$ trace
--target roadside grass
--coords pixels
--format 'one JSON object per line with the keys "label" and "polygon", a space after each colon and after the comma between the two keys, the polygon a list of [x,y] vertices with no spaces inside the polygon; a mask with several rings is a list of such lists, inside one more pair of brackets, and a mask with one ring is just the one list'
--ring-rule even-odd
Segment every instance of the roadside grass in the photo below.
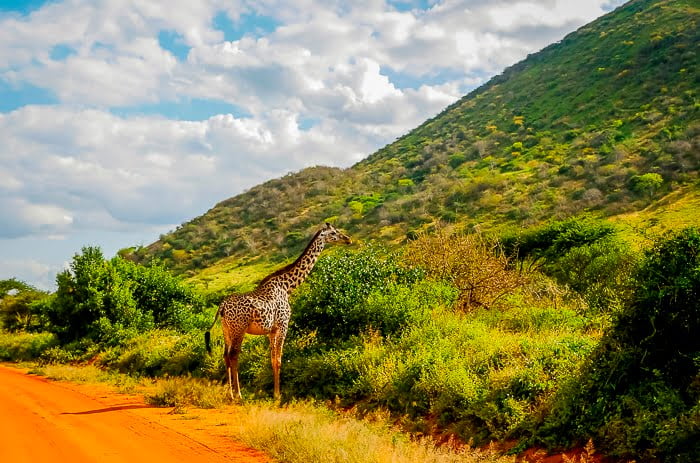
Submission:
{"label": "roadside grass", "polygon": [[147,403],[158,406],[182,408],[188,406],[194,406],[200,408],[219,408],[229,403],[227,387],[221,384],[197,378],[187,377],[171,377],[154,380],[154,384],[144,396]]}
{"label": "roadside grass", "polygon": [[271,403],[256,402],[240,406],[242,413],[230,428],[232,436],[252,447],[263,449],[272,457],[287,463],[303,463],[311,461],[320,461],[332,463],[393,463],[424,462],[428,463],[477,462],[492,462],[503,463],[516,461],[515,456],[502,456],[493,448],[479,449],[468,446],[438,445],[430,438],[412,439],[390,426],[386,421],[372,422],[341,416],[321,406],[308,402],[297,402],[278,407]]}
{"label": "roadside grass", "polygon": [[94,383],[100,383],[107,384],[114,387],[119,393],[134,393],[141,392],[147,388],[149,380],[135,378],[131,376],[112,371],[104,370],[92,365],[45,364],[35,364],[30,365],[29,373],[45,377],[52,380],[89,384]]}
{"label": "roadside grass", "polygon": [[142,394],[147,403],[182,410],[188,407],[209,408],[234,407],[234,418],[228,427],[231,437],[249,446],[263,451],[280,462],[291,463],[315,461],[353,463],[406,463],[419,461],[429,463],[512,463],[516,461],[515,456],[503,456],[494,448],[477,449],[467,445],[459,446],[447,444],[441,445],[429,437],[414,439],[394,428],[388,420],[375,414],[365,420],[341,415],[318,403],[305,401],[279,405],[271,401],[253,401],[238,405],[229,405],[226,386],[202,379],[190,377],[144,378],[137,379],[125,374],[103,370],[93,365],[31,364],[30,372],[53,380],[83,383],[104,383],[114,386],[118,392]]}
{"label": "roadside grass", "polygon": [[55,335],[48,333],[12,333],[0,331],[0,361],[29,361],[37,359],[43,352],[57,345],[58,341]]}

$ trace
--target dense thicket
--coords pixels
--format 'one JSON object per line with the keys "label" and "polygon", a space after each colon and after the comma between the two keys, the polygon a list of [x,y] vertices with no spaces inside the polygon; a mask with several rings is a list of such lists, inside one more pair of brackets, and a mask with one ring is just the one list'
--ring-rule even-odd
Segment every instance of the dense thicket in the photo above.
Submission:
{"label": "dense thicket", "polygon": [[167,327],[183,330],[191,329],[197,325],[197,315],[203,311],[203,299],[159,265],[142,266],[118,257],[107,261],[98,247],[84,247],[81,253],[75,255],[69,268],[57,275],[57,290],[52,296],[37,307],[44,328],[56,334],[62,342],[87,339],[106,344],[118,342],[155,327]]}
{"label": "dense thicket", "polygon": [[625,457],[649,460],[656,458],[670,462],[700,462],[700,317],[700,229],[689,228],[658,242],[647,254],[643,264],[636,276],[637,284],[633,303],[620,314],[576,379],[561,389],[552,409],[538,433],[539,438],[552,443],[570,443],[593,437],[610,452]]}

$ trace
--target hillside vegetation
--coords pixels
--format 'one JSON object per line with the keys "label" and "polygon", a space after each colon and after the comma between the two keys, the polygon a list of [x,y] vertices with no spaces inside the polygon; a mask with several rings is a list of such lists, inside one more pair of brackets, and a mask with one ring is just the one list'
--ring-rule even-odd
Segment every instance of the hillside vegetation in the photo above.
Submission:
{"label": "hillside vegetation", "polygon": [[[700,134],[698,84],[699,7],[693,0],[634,0],[511,67],[414,130],[349,169],[313,167],[272,180],[222,202],[148,247],[124,251],[141,263],[157,258],[179,273],[193,274],[213,265],[237,268],[260,260],[277,262],[297,253],[318,224],[328,220],[347,230],[356,239],[377,239],[397,244],[439,220],[477,225],[483,230],[531,226],[553,218],[562,218],[588,211],[599,216],[628,215],[646,209],[668,196],[670,202],[697,195]],[[684,221],[697,222],[697,215],[688,214]]]}

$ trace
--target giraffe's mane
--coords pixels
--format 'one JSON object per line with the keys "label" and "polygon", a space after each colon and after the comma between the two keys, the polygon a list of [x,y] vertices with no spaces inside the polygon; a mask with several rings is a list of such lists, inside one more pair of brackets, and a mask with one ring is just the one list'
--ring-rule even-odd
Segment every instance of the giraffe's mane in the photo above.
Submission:
{"label": "giraffe's mane", "polygon": [[309,242],[304,250],[295,261],[277,270],[263,278],[258,285],[259,286],[265,283],[271,279],[285,273],[298,264],[300,260],[307,252],[320,234],[324,230],[318,230]]}

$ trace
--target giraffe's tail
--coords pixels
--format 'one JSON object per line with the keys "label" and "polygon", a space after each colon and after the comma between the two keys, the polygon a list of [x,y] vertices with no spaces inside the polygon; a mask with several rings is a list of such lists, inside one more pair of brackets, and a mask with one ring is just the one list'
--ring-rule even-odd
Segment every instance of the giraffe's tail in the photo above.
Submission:
{"label": "giraffe's tail", "polygon": [[207,353],[211,354],[211,335],[210,331],[214,326],[219,317],[220,313],[220,310],[217,310],[215,317],[212,324],[208,330],[204,333],[205,345],[205,346]]}

